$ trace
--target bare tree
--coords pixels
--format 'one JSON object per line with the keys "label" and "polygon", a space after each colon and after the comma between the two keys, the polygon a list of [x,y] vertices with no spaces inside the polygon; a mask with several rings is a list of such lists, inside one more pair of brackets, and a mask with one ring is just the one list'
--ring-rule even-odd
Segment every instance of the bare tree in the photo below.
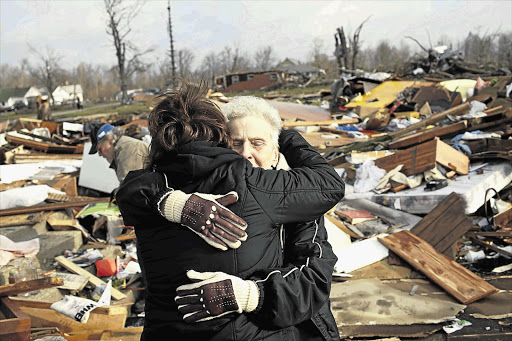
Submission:
{"label": "bare tree", "polygon": [[250,67],[250,62],[248,58],[242,52],[238,45],[236,45],[232,48],[226,45],[224,48],[218,55],[218,59],[223,68],[225,73],[230,73],[242,71],[247,71]]}
{"label": "bare tree", "polygon": [[335,35],[335,50],[334,54],[337,60],[338,66],[341,69],[348,67],[349,44],[347,43],[343,28],[344,27],[339,27],[341,28],[337,28],[337,32]]}
{"label": "bare tree", "polygon": [[131,31],[130,24],[139,11],[143,4],[142,2],[138,1],[123,2],[122,0],[104,0],[106,10],[108,17],[107,28],[106,32],[112,37],[117,59],[117,70],[120,82],[120,86],[122,95],[121,100],[121,104],[128,104],[127,87],[128,81],[135,71],[142,71],[146,68],[144,64],[140,59],[141,56],[152,50],[148,50],[141,52],[128,40],[128,36]]}
{"label": "bare tree", "polygon": [[369,20],[371,16],[370,16],[362,22],[355,31],[351,40],[351,44],[352,64],[352,69],[355,70],[356,68],[357,55],[359,54],[360,50],[360,38],[359,40],[360,33],[365,23]]}
{"label": "bare tree", "polygon": [[274,52],[271,46],[269,45],[270,46],[263,47],[256,51],[254,58],[255,65],[257,70],[262,71],[268,70],[275,62]]}
{"label": "bare tree", "polygon": [[214,84],[215,78],[217,72],[217,68],[218,64],[217,61],[217,57],[214,52],[210,52],[209,54],[204,57],[202,64],[202,68],[206,74],[206,78]]}
{"label": "bare tree", "polygon": [[183,78],[188,76],[191,72],[192,63],[194,59],[194,55],[190,50],[185,48],[178,51],[178,74]]}
{"label": "bare tree", "polygon": [[50,47],[46,46],[46,52],[44,53],[29,44],[29,49],[39,58],[39,62],[37,66],[33,67],[29,65],[29,71],[32,76],[40,82],[45,85],[48,91],[50,102],[49,100],[50,105],[54,105],[54,101],[52,93],[57,82],[56,79],[59,72],[61,71],[60,66],[60,61],[62,58],[62,56],[58,55],[54,49]]}

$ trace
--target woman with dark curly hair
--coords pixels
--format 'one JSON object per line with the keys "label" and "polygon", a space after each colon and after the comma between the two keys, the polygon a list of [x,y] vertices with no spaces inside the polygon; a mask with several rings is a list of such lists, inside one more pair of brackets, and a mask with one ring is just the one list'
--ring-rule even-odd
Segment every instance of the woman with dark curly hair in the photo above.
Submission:
{"label": "woman with dark curly hair", "polygon": [[[336,204],[343,196],[344,184],[334,170],[296,131],[282,131],[279,137],[280,150],[292,169],[288,171],[268,170],[256,167],[232,150],[225,119],[217,106],[204,97],[204,88],[184,84],[181,88],[164,94],[150,115],[149,123],[152,140],[149,165],[147,169],[129,173],[117,194],[117,200],[126,224],[134,225],[146,279],[146,315],[142,340],[280,340],[294,337],[290,327],[276,327],[259,320],[258,315],[264,307],[264,284],[268,277],[267,269],[278,267],[283,261],[280,228],[282,224],[314,220]],[[202,280],[202,286],[181,292],[175,302],[177,287]],[[212,241],[212,236],[218,238],[208,246],[201,240]],[[238,196],[222,194],[230,191],[236,192]],[[211,193],[218,196],[208,197],[199,193]],[[237,244],[227,251],[226,245]],[[231,212],[224,207],[230,203]],[[234,215],[244,218],[237,221]]]}

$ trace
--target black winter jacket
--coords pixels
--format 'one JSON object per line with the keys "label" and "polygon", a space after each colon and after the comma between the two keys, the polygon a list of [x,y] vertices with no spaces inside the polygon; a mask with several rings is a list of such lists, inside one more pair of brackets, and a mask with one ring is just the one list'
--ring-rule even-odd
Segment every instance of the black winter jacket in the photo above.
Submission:
{"label": "black winter jacket", "polygon": [[[117,193],[117,201],[126,224],[134,226],[147,282],[145,327],[143,334],[144,340],[269,340],[293,339],[293,327],[278,328],[273,322],[257,319],[265,314],[265,291],[260,286],[260,303],[254,314],[232,314],[205,322],[190,324],[184,323],[174,301],[176,287],[189,282],[185,271],[192,269],[199,271],[220,271],[246,279],[256,279],[269,269],[283,267],[282,248],[279,235],[281,225],[313,220],[335,205],[344,195],[344,185],[335,171],[296,131],[282,131],[280,138],[281,151],[293,169],[289,171],[274,171],[255,168],[249,162],[233,151],[218,147],[208,142],[194,142],[183,146],[170,153],[158,164],[153,172],[141,171],[130,172]],[[229,207],[232,211],[246,220],[248,238],[238,249],[223,251],[205,245],[203,240],[179,224],[170,223],[156,212],[156,200],[167,190],[167,186],[189,193],[195,192],[224,194],[234,189],[239,195],[239,201]],[[283,299],[281,304],[287,304],[287,300]]]}

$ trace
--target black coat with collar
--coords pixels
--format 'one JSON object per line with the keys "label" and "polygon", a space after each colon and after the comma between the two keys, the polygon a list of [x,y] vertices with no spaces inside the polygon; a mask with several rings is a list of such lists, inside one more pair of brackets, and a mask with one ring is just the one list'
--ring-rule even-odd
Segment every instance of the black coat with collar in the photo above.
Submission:
{"label": "black coat with collar", "polygon": [[[193,142],[178,148],[155,167],[155,171],[138,171],[130,172],[121,186],[116,196],[125,224],[134,226],[147,280],[145,326],[143,336],[144,340],[190,340],[200,338],[214,340],[235,340],[282,339],[293,334],[289,328],[279,329],[260,322],[249,314],[230,314],[225,317],[194,324],[184,324],[174,301],[177,286],[189,283],[186,273],[190,268],[199,271],[220,271],[246,279],[262,270],[283,266],[283,256],[279,235],[280,225],[313,220],[331,208],[344,196],[344,184],[333,168],[295,131],[290,130],[281,132],[280,141],[281,151],[293,169],[289,171],[275,171],[252,167],[251,163],[232,151],[215,146],[208,142]],[[240,199],[228,208],[248,222],[248,239],[236,250],[221,251],[207,245],[203,240],[183,226],[169,222],[157,213],[155,204],[159,196],[166,191],[166,180],[163,174],[167,176],[168,186],[189,193],[196,192],[222,194],[235,190]],[[259,314],[264,302],[264,293],[261,292],[260,303],[254,314]]]}

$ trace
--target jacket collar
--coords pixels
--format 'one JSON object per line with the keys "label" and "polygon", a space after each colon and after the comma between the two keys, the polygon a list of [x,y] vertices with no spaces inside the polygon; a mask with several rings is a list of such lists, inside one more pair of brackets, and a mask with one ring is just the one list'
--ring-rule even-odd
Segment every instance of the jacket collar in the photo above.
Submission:
{"label": "jacket collar", "polygon": [[176,149],[165,154],[156,165],[155,171],[162,172],[169,176],[175,182],[184,183],[195,179],[202,178],[217,168],[223,165],[242,158],[238,153],[226,148],[216,146],[213,142],[195,141],[184,145]]}

